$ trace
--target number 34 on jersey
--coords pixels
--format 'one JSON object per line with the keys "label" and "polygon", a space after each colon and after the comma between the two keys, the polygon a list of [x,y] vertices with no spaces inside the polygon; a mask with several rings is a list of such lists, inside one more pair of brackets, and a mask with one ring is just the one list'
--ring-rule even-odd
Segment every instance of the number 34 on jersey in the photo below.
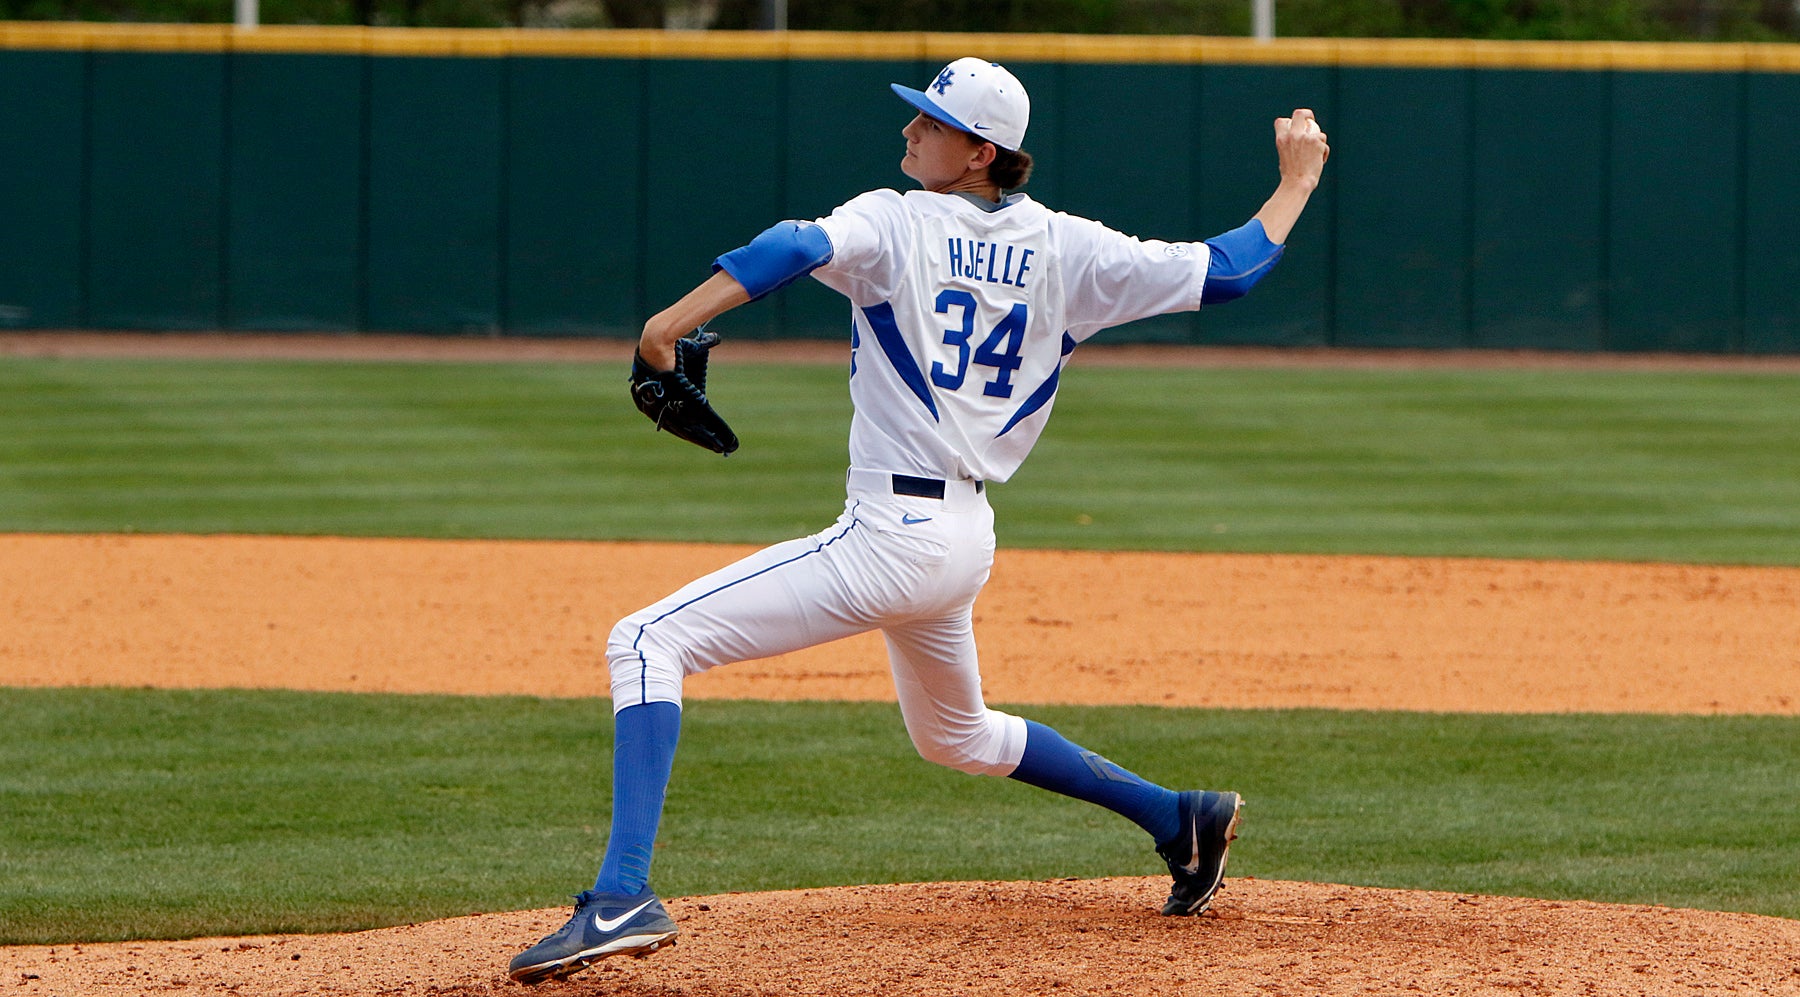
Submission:
{"label": "number 34 on jersey", "polygon": [[[1022,364],[1021,352],[1029,317],[1027,303],[1016,303],[990,328],[981,328],[979,322],[983,311],[974,293],[958,288],[946,288],[935,299],[935,312],[948,318],[950,325],[943,330],[943,344],[958,351],[952,366],[938,360],[932,363],[931,378],[936,387],[951,391],[960,390],[969,376],[971,364],[988,369],[984,374],[983,395],[1009,399],[1014,391],[1013,376]],[[979,344],[972,346],[980,335]]]}

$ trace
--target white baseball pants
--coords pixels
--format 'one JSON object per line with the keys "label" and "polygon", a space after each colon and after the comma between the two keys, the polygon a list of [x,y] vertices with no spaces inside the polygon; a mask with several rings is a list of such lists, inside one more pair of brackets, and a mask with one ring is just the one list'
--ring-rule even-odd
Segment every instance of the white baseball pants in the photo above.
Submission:
{"label": "white baseball pants", "polygon": [[1004,776],[1015,770],[1025,747],[1026,729],[1023,719],[988,709],[983,702],[971,614],[974,600],[989,576],[995,547],[992,510],[975,481],[947,481],[943,499],[895,494],[891,473],[851,469],[844,512],[832,527],[812,536],[775,545],[688,584],[670,596],[624,619],[612,630],[607,650],[615,712],[646,701],[681,702],[683,678],[720,665],[779,654],[875,629],[883,630],[899,703],[911,741],[924,759],[969,773]]}

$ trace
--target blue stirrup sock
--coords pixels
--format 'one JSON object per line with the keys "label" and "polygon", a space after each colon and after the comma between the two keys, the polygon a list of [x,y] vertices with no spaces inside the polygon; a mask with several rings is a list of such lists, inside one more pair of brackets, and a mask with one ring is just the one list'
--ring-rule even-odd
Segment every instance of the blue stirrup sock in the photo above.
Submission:
{"label": "blue stirrup sock", "polygon": [[1160,843],[1174,838],[1179,831],[1179,794],[1146,781],[1095,753],[1073,744],[1052,728],[1027,719],[1027,740],[1021,761],[1010,777],[1030,785],[1102,806],[1135,822]]}
{"label": "blue stirrup sock", "polygon": [[613,806],[610,831],[605,856],[593,889],[597,892],[634,896],[647,886],[655,838],[660,821],[680,731],[681,707],[671,702],[651,702],[625,708],[615,715]]}

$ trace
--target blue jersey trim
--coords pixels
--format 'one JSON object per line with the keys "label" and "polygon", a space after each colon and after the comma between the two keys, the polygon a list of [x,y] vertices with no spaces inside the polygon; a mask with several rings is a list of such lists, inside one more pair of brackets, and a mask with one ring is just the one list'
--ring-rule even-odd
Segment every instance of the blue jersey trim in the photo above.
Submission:
{"label": "blue jersey trim", "polygon": [[716,587],[666,611],[654,619],[640,625],[638,636],[633,640],[632,649],[638,652],[640,660],[640,700],[648,702],[647,679],[648,664],[639,645],[645,632],[649,627],[702,600],[736,585],[821,552],[827,547],[844,537],[861,522],[854,517],[856,505],[851,505],[851,523],[836,535],[811,549],[792,557]]}
{"label": "blue jersey trim", "polygon": [[1061,358],[1056,369],[1021,405],[996,436],[996,438],[1002,437],[1019,423],[1041,409],[1053,396],[1058,386],[1063,363],[1074,350],[1077,343],[1066,331],[1063,336]]}
{"label": "blue jersey trim", "polygon": [[1285,247],[1270,242],[1260,221],[1254,219],[1242,226],[1205,241],[1210,251],[1209,267],[1202,290],[1202,304],[1213,304],[1237,299],[1245,295],[1272,269],[1282,256]]}
{"label": "blue jersey trim", "polygon": [[908,349],[890,304],[884,302],[861,308],[881,349],[902,380],[927,408],[935,421],[939,421],[939,413],[921,368]]}
{"label": "blue jersey trim", "polygon": [[714,262],[714,271],[724,270],[745,287],[754,301],[795,281],[832,259],[833,251],[828,235],[818,225],[806,222],[782,221],[766,229],[745,246],[718,257]]}

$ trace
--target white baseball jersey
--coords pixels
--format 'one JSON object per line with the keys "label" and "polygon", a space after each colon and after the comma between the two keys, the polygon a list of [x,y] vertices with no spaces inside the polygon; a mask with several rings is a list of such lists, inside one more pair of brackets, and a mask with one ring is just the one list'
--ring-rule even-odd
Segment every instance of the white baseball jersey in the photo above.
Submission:
{"label": "white baseball jersey", "polygon": [[1199,308],[1210,254],[1205,244],[1135,239],[1088,219],[1049,210],[1023,194],[1013,194],[1001,208],[986,210],[959,194],[878,190],[858,196],[816,222],[829,238],[834,254],[812,276],[851,299],[853,310],[851,465],[936,478],[1006,481],[1032,448],[1050,415],[1062,367],[1075,347],[1100,330],[1144,317]]}

